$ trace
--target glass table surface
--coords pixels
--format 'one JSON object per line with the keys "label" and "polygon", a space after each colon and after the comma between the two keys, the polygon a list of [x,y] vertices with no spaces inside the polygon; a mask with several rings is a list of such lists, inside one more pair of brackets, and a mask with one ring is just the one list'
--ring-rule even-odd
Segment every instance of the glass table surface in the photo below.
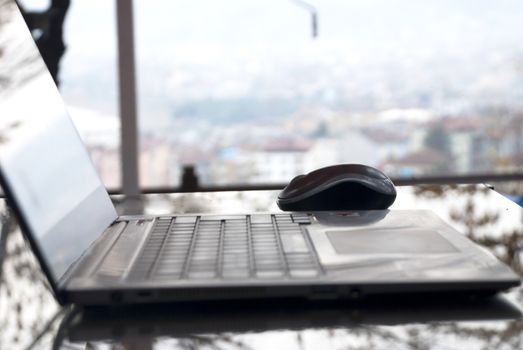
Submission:
{"label": "glass table surface", "polygon": [[[2,222],[0,292],[0,349],[36,348],[80,349],[266,349],[271,347],[282,349],[522,349],[523,323],[519,309],[523,299],[523,291],[521,287],[493,296],[458,295],[391,297],[370,300],[334,301],[263,300],[242,302],[189,303],[82,309],[74,306],[62,307],[55,301],[35,258],[25,242],[5,203],[1,201]],[[487,186],[449,186],[398,187],[398,196],[391,209],[430,209],[453,227],[495,254],[518,274],[522,275],[521,252],[523,245],[523,212],[520,207]],[[278,191],[248,191],[145,195],[131,201],[119,196],[112,197],[120,214],[228,213],[279,212],[275,202]]]}

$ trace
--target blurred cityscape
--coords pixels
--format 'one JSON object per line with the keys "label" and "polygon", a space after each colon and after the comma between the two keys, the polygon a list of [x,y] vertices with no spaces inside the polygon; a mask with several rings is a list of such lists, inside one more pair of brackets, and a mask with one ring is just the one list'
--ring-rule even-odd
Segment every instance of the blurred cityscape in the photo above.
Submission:
{"label": "blurred cityscape", "polygon": [[[364,4],[351,1],[318,2],[319,37],[311,38],[309,16],[290,1],[231,1],[220,5],[199,0],[193,4],[181,1],[163,1],[156,7],[136,1],[138,100],[140,124],[140,178],[142,186],[171,186],[179,184],[182,165],[194,164],[202,184],[285,183],[298,174],[331,164],[359,162],[378,167],[394,177],[447,174],[467,174],[517,171],[523,167],[523,30],[517,15],[523,10],[523,2],[505,0],[494,4],[487,1],[444,1],[422,5],[400,0],[390,2],[374,0]],[[92,44],[93,31],[114,30],[111,9],[101,1],[72,3],[66,30],[69,46],[62,66],[61,91],[107,187],[117,187],[120,181],[115,54],[114,37]],[[99,13],[99,27],[94,29],[85,15]]]}
{"label": "blurred cityscape", "polygon": [[[171,103],[169,115],[156,126],[140,129],[140,170],[142,186],[170,186],[179,184],[181,166],[194,163],[203,184],[256,183],[285,183],[296,175],[324,166],[339,163],[363,163],[378,167],[395,177],[446,174],[461,174],[516,171],[523,166],[523,85],[516,58],[504,57],[504,62],[494,67],[470,67],[472,73],[448,72],[446,76],[465,83],[456,93],[446,84],[428,89],[426,81],[437,80],[429,64],[402,85],[395,77],[397,71],[377,75],[375,85],[357,81],[357,73],[339,73],[340,67],[333,65],[318,67],[295,67],[272,75],[260,72],[248,82],[242,77],[214,77],[231,85],[247,84],[245,96],[194,99],[176,97],[184,103]],[[118,120],[71,108],[71,114],[83,116],[77,123],[91,151],[92,157],[108,187],[117,186],[119,180],[117,132]],[[187,86],[175,86],[165,91],[195,91],[213,83],[207,81],[198,86],[201,77],[194,72]],[[288,92],[258,88],[267,82]],[[175,77],[186,73],[188,69],[177,68],[171,74]],[[500,75],[509,77],[500,87]],[[495,100],[503,95],[503,105]],[[323,77],[316,82],[314,76]]]}

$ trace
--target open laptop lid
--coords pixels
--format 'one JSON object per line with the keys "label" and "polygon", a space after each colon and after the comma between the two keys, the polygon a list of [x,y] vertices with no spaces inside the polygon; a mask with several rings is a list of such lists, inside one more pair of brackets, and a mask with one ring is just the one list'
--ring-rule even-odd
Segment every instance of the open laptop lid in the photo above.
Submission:
{"label": "open laptop lid", "polygon": [[0,2],[0,181],[5,194],[18,217],[21,226],[41,264],[57,297],[58,281],[70,266],[103,231],[113,222],[117,215],[108,195],[93,166],[86,150],[66,111],[62,100],[14,0]]}

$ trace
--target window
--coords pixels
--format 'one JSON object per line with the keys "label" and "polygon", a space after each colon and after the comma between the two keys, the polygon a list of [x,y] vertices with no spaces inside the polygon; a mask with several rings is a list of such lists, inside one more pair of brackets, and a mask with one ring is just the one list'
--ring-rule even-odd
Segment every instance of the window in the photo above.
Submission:
{"label": "window", "polygon": [[[158,0],[154,4],[143,0],[134,0],[139,118],[139,149],[140,184],[142,188],[179,186],[183,165],[196,165],[201,185],[231,185],[287,182],[293,175],[334,163],[357,162],[377,166],[396,178],[520,171],[523,165],[523,54],[523,31],[518,14],[523,10],[523,3],[517,0],[489,1],[444,1],[372,0],[368,1],[238,0],[219,1],[197,0]],[[96,1],[72,2],[66,25],[66,38],[69,48],[62,64],[62,92],[107,185],[119,185],[117,100],[114,2]]]}
{"label": "window", "polygon": [[[118,114],[117,67],[115,8],[113,1],[91,0],[89,1],[71,1],[70,6],[66,14],[64,26],[64,40],[66,47],[65,53],[61,60],[59,74],[60,91],[69,112],[82,138],[87,146],[94,164],[97,168],[105,185],[109,188],[118,188],[120,184],[120,157],[119,144],[120,122]],[[48,9],[50,1],[42,0],[26,0],[20,1],[27,11],[44,11]]]}
{"label": "window", "polygon": [[60,82],[60,89],[72,118],[89,150],[94,163],[107,187],[116,188],[120,186],[120,135],[120,121],[118,115],[116,28],[115,20],[116,16],[114,4],[110,1],[98,0],[72,1],[66,19],[64,31],[67,50],[61,63]]}
{"label": "window", "polygon": [[[135,1],[139,88],[142,186],[177,184],[180,165],[193,162],[205,184],[286,182],[294,174],[338,162],[361,162],[382,168],[395,177],[459,174],[499,171],[510,172],[519,169],[523,153],[522,134],[523,113],[522,46],[523,29],[517,15],[523,8],[522,2],[435,1],[430,2],[392,1],[310,1],[318,15],[318,37],[312,35],[311,13],[297,1],[158,1],[153,7],[148,1]],[[142,160],[155,158],[154,164]]]}

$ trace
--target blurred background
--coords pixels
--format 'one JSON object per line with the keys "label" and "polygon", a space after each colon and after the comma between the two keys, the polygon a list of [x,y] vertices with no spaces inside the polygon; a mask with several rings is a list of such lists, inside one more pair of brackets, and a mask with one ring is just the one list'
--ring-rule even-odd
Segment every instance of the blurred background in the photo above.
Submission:
{"label": "blurred background", "polygon": [[[405,179],[427,176],[451,176],[523,173],[523,28],[520,24],[523,13],[523,2],[516,0],[409,1],[405,0],[309,0],[191,0],[123,1],[134,10],[135,61],[138,153],[139,188],[175,188],[180,185],[183,166],[194,165],[201,186],[244,186],[287,183],[293,176],[327,165],[344,162],[361,162],[380,168],[394,178]],[[74,120],[107,187],[117,189],[121,187],[120,127],[126,120],[119,111],[117,11],[116,1],[98,0],[83,1],[19,0],[26,12],[47,12],[54,7],[64,7],[63,38],[66,49],[59,63],[58,75],[59,87]],[[45,35],[45,27],[33,29],[33,37]]]}

